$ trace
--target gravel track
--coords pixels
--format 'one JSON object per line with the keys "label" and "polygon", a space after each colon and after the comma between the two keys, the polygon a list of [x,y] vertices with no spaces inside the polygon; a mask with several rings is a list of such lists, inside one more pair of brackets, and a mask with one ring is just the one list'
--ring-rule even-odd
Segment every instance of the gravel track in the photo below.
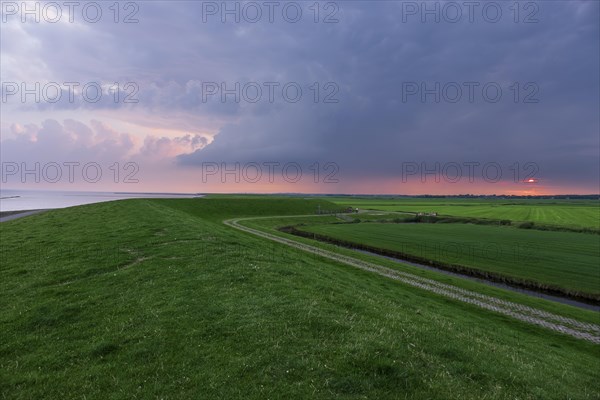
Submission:
{"label": "gravel track", "polygon": [[265,217],[252,218],[238,218],[224,221],[225,224],[242,231],[283,244],[364,270],[378,274],[404,283],[425,290],[459,301],[470,304],[539,326],[596,344],[600,344],[600,325],[583,322],[517,303],[504,300],[408,273],[399,271],[380,265],[330,251],[258,230],[238,224],[240,221],[261,219]]}

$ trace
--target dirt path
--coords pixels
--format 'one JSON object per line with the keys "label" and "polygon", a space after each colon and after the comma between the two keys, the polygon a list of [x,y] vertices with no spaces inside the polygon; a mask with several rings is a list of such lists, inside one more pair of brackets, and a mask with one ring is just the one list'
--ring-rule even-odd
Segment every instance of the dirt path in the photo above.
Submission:
{"label": "dirt path", "polygon": [[[576,338],[585,340],[600,345],[600,326],[595,324],[582,322],[517,303],[504,300],[447,284],[408,273],[399,271],[380,265],[330,251],[251,228],[239,224],[240,221],[262,219],[266,217],[254,217],[252,218],[240,218],[224,221],[225,224],[242,231],[283,244],[364,270],[399,281],[409,285],[492,311],[529,323],[553,330]],[[268,218],[282,218],[286,216]]]}

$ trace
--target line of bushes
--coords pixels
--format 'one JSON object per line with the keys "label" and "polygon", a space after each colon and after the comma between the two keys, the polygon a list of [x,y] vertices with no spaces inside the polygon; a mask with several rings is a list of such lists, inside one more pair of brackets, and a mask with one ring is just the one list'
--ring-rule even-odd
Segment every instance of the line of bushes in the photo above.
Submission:
{"label": "line of bushes", "polygon": [[[512,226],[521,229],[531,229],[545,231],[557,231],[594,234],[600,234],[600,229],[581,227],[570,227],[537,223],[530,221],[521,222],[504,219],[497,220],[472,217],[435,216],[423,215],[416,215],[412,217],[402,218],[396,218],[386,222],[399,223],[450,223],[473,224],[482,225],[505,226]],[[375,221],[378,222],[385,222],[383,221]]]}

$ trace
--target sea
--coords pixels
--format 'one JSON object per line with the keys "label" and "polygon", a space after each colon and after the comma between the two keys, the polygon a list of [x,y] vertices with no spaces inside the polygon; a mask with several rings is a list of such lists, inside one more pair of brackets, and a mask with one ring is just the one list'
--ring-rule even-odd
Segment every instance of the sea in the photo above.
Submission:
{"label": "sea", "polygon": [[100,192],[58,191],[26,190],[11,190],[0,189],[0,212],[11,211],[20,211],[63,208],[81,205],[126,199],[141,198],[186,198],[203,197],[199,194],[159,193]]}

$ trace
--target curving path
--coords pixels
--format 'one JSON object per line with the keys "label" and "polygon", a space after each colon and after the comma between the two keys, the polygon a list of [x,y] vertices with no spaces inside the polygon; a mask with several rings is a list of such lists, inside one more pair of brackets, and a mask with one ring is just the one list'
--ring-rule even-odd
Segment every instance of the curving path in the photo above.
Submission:
{"label": "curving path", "polygon": [[[504,300],[415,275],[399,271],[380,265],[330,251],[258,230],[239,224],[240,221],[282,217],[254,217],[250,218],[237,218],[224,221],[226,225],[242,231],[339,262],[367,271],[375,273],[427,291],[505,315],[516,319],[597,344],[600,344],[600,326],[595,324],[582,322],[521,304]],[[291,216],[281,216],[286,218]]]}

